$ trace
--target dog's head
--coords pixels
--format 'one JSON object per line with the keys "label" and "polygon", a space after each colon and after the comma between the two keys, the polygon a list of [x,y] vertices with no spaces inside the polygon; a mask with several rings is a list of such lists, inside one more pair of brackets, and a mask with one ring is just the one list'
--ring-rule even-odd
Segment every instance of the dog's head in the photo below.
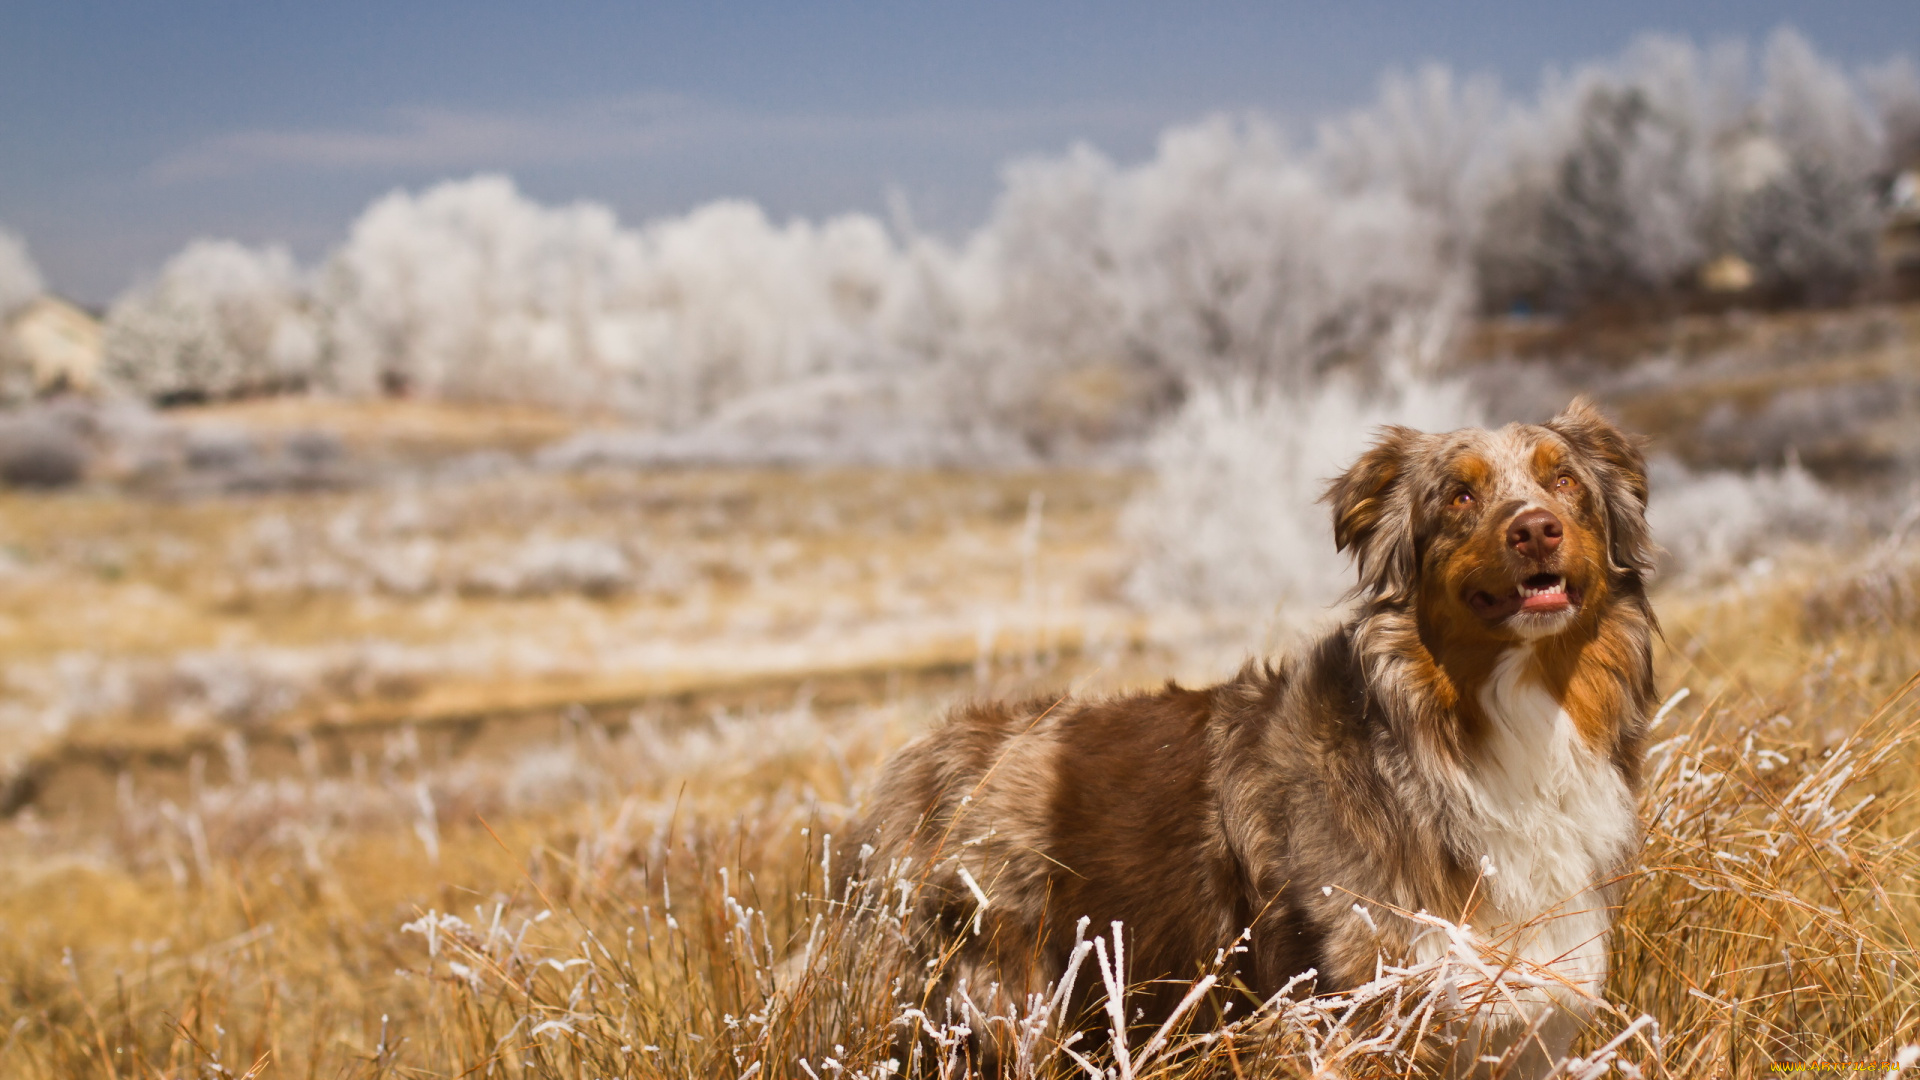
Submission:
{"label": "dog's head", "polygon": [[1377,443],[1328,488],[1337,546],[1353,552],[1360,578],[1356,591],[1372,600],[1421,604],[1422,612],[1505,639],[1535,639],[1558,633],[1626,585],[1637,587],[1652,560],[1645,515],[1647,488],[1644,460],[1636,444],[1581,398],[1546,424],[1428,434],[1401,427],[1387,428]]}

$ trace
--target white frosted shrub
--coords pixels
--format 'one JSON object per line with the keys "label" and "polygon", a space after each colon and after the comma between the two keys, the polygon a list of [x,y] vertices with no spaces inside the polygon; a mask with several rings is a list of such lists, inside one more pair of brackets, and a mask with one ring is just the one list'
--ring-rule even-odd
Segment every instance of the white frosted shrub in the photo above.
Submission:
{"label": "white frosted shrub", "polygon": [[1142,343],[1192,380],[1244,377],[1277,385],[1311,385],[1323,372],[1352,359],[1370,360],[1398,316],[1437,297],[1441,287],[1434,222],[1390,191],[1339,197],[1311,169],[1286,159],[1270,135],[1214,124],[1169,134],[1157,162],[1133,176],[1119,228],[1130,262],[1129,314]]}
{"label": "white frosted shrub", "polygon": [[988,232],[1003,297],[996,313],[1030,365],[1144,364],[1183,384],[1230,378],[1276,385],[1311,382],[1328,369],[1371,358],[1401,314],[1433,303],[1445,293],[1436,222],[1395,191],[1379,189],[1343,194],[1264,125],[1217,120],[1167,132],[1154,159],[1131,169],[1117,169],[1088,149],[1014,170]]}
{"label": "white frosted shrub", "polygon": [[1481,422],[1477,405],[1460,383],[1411,380],[1369,395],[1343,379],[1303,392],[1258,394],[1244,385],[1203,388],[1151,438],[1146,451],[1155,479],[1125,510],[1122,525],[1140,560],[1126,586],[1131,597],[1147,607],[1171,605],[1254,614],[1279,611],[1299,617],[1337,601],[1354,580],[1345,556],[1335,551],[1329,510],[1318,502],[1325,486],[1370,445],[1382,425],[1399,424],[1440,432]]}
{"label": "white frosted shrub", "polygon": [[718,202],[639,231],[622,228],[607,208],[587,203],[554,210],[525,199],[506,178],[484,176],[384,198],[364,213],[328,268],[327,286],[335,333],[333,379],[343,388],[358,393],[405,391],[433,397],[510,399],[604,408],[669,426],[691,423],[733,397],[777,383],[867,362],[902,275],[902,256],[876,221],[859,216],[775,226],[752,203]]}
{"label": "white frosted shrub", "polygon": [[328,379],[343,391],[364,394],[403,391],[431,397],[516,399],[589,398],[609,387],[608,368],[625,359],[605,341],[600,315],[642,259],[637,238],[621,230],[608,210],[590,204],[550,210],[522,198],[506,178],[486,176],[436,186],[417,196],[395,191],[365,210],[326,268],[323,288],[333,327]]}
{"label": "white frosted shrub", "polygon": [[1880,135],[1873,116],[1846,71],[1820,56],[1802,36],[1790,29],[1782,29],[1768,39],[1763,60],[1764,83],[1757,103],[1768,127],[1792,159],[1823,163],[1836,171],[1864,178],[1879,164]]}
{"label": "white frosted shrub", "polygon": [[1882,138],[1883,160],[1889,171],[1920,165],[1920,70],[1909,57],[1901,56],[1867,69],[1863,74],[1863,81],[1873,101]]}
{"label": "white frosted shrub", "polygon": [[[1696,273],[1710,259],[1737,252],[1754,267],[1762,284],[1777,298],[1823,301],[1848,298],[1874,274],[1873,239],[1882,219],[1874,179],[1896,141],[1920,139],[1920,107],[1898,61],[1856,79],[1820,55],[1796,32],[1785,28],[1770,36],[1757,73],[1743,48],[1726,44],[1704,52],[1684,40],[1650,36],[1636,43],[1618,62],[1586,65],[1565,80],[1550,80],[1535,105],[1516,115],[1476,253],[1484,300],[1496,307],[1521,298],[1568,310],[1595,301],[1640,299],[1693,288]],[[1864,83],[1881,103],[1877,114],[1868,108],[1859,90]]]}
{"label": "white frosted shrub", "polygon": [[1743,254],[1760,269],[1764,280],[1775,287],[1814,301],[1844,299],[1874,274],[1881,209],[1872,178],[1882,162],[1882,133],[1846,73],[1820,57],[1799,34],[1783,29],[1769,40],[1764,61],[1765,83],[1758,106],[1784,157],[1784,166],[1762,186],[1745,197],[1738,207],[1736,240]]}
{"label": "white frosted shrub", "polygon": [[976,237],[968,254],[976,290],[951,292],[951,338],[929,343],[942,355],[970,346],[976,349],[973,396],[994,413],[1032,411],[1043,402],[1052,382],[1080,370],[1151,371],[1152,359],[1129,350],[1124,299],[1119,295],[1121,258],[1110,234],[1111,198],[1117,183],[1118,168],[1092,148],[1081,145],[1061,157],[1019,161],[1006,169],[1003,188],[987,227]]}
{"label": "white frosted shrub", "polygon": [[684,421],[710,414],[721,404],[751,392],[823,374],[872,366],[884,346],[887,320],[904,284],[905,258],[877,221],[849,214],[817,226],[801,221],[775,227],[755,204],[723,201],[651,227],[646,232],[648,259],[637,285],[638,315],[651,329],[643,377],[659,390],[669,420]]}
{"label": "white frosted shrub", "polygon": [[1651,462],[1648,518],[1654,539],[1666,552],[1663,570],[1684,575],[1708,574],[1744,568],[1793,540],[1835,539],[1854,517],[1844,503],[1793,459],[1778,470],[1760,470],[1750,473],[1719,471],[1696,473],[1668,458]]}
{"label": "white frosted shrub", "polygon": [[1441,348],[1468,286],[1445,257],[1439,219],[1387,184],[1342,188],[1310,156],[1294,152],[1262,123],[1215,120],[1166,132],[1153,159],[1123,168],[1082,146],[1060,158],[1029,161],[1009,170],[1001,198],[986,228],[950,267],[965,325],[948,357],[954,379],[970,380],[970,392],[947,397],[978,402],[985,416],[1012,430],[1043,455],[1138,436],[1197,388],[1244,384],[1254,392],[1308,393],[1334,371],[1374,381],[1385,353],[1413,345],[1429,353]]}
{"label": "white frosted shrub", "polygon": [[319,348],[318,329],[305,301],[299,274],[284,248],[253,249],[228,241],[196,241],[167,263],[156,278],[121,297],[110,310],[105,327],[105,374],[113,383],[140,396],[155,400],[224,398],[304,386],[313,378]]}
{"label": "white frosted shrub", "polygon": [[1550,79],[1534,106],[1514,116],[1498,194],[1490,203],[1476,256],[1486,297],[1496,304],[1518,297],[1565,308],[1593,300],[1628,298],[1684,286],[1684,277],[1721,248],[1722,150],[1735,140],[1745,107],[1746,59],[1738,48],[1724,47],[1703,53],[1685,40],[1650,36],[1639,41],[1617,63],[1588,65],[1566,79]]}
{"label": "white frosted shrub", "polygon": [[1443,232],[1445,253],[1451,258],[1461,257],[1477,238],[1489,188],[1496,179],[1506,157],[1513,108],[1489,76],[1458,78],[1445,65],[1427,64],[1411,76],[1392,72],[1382,80],[1378,100],[1372,105],[1320,125],[1317,153],[1331,180],[1345,191],[1384,190],[1394,192],[1428,214]]}

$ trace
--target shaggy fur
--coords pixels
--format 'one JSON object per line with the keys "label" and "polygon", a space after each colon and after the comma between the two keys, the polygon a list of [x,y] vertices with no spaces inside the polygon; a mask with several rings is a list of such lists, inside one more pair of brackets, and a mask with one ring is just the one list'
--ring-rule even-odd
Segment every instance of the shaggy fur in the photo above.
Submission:
{"label": "shaggy fur", "polygon": [[1612,882],[1641,844],[1634,802],[1652,691],[1645,464],[1636,446],[1583,401],[1546,424],[1432,434],[1392,427],[1328,489],[1336,543],[1355,557],[1359,605],[1350,620],[1295,657],[1248,666],[1222,685],[1098,699],[970,705],[894,758],[851,839],[869,872],[905,868],[918,881],[923,948],[948,957],[947,986],[966,980],[975,999],[1020,1002],[1059,976],[1084,915],[1100,933],[1116,919],[1126,926],[1129,978],[1158,982],[1131,1005],[1153,1023],[1246,927],[1253,932],[1233,974],[1262,999],[1309,969],[1324,992],[1372,979],[1378,956],[1426,959],[1445,946],[1394,911],[1441,914],[1556,972],[1569,988],[1480,1023],[1470,1044],[1498,1047],[1551,1000],[1555,1008],[1523,1071],[1538,1072],[1565,1050],[1578,1025],[1578,1001],[1604,978]]}

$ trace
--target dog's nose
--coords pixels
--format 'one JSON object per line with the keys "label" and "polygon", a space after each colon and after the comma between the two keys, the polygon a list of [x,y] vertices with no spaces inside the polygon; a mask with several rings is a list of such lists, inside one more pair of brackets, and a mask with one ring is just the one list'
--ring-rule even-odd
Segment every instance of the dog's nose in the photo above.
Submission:
{"label": "dog's nose", "polygon": [[1522,514],[1513,520],[1507,531],[1507,540],[1510,546],[1526,557],[1541,562],[1559,546],[1563,533],[1562,522],[1551,512],[1544,509],[1536,509]]}

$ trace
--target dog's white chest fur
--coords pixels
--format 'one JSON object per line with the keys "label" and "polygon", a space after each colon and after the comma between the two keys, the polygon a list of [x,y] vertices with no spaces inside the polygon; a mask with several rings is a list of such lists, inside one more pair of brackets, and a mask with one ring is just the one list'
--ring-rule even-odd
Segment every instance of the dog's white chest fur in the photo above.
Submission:
{"label": "dog's white chest fur", "polygon": [[1464,778],[1460,790],[1465,806],[1462,855],[1487,870],[1478,890],[1484,900],[1471,920],[1480,934],[1554,970],[1581,989],[1596,990],[1606,971],[1606,935],[1610,920],[1600,890],[1638,836],[1633,799],[1618,769],[1580,736],[1572,719],[1532,673],[1532,645],[1517,645],[1502,656],[1479,698],[1491,728],[1482,756]]}

